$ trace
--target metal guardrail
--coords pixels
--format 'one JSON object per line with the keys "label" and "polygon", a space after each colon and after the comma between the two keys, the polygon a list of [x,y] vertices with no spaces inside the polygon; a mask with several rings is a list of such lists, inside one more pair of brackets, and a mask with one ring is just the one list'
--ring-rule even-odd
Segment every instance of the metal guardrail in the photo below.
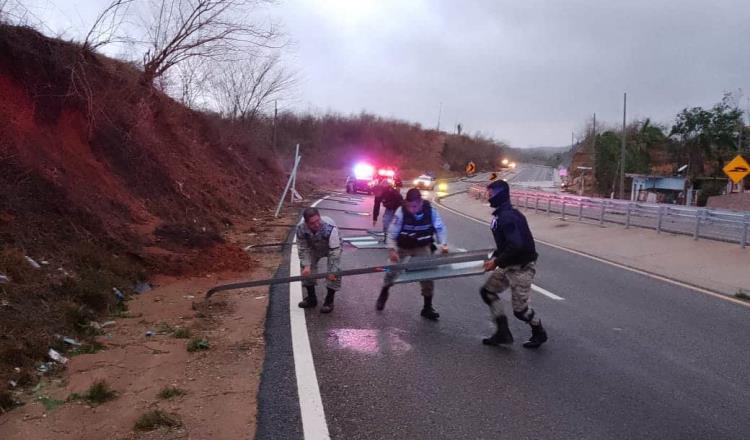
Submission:
{"label": "metal guardrail", "polygon": [[[750,213],[734,211],[660,204],[635,202],[597,198],[593,198],[546,192],[514,189],[510,194],[514,206],[530,210],[559,214],[564,221],[569,217],[582,221],[594,220],[602,226],[605,222],[620,224],[626,228],[635,227],[654,229],[657,233],[666,232],[692,236],[696,241],[700,238],[737,243],[746,248],[750,235]],[[467,192],[472,196],[486,201],[486,187],[482,185],[472,185]]]}

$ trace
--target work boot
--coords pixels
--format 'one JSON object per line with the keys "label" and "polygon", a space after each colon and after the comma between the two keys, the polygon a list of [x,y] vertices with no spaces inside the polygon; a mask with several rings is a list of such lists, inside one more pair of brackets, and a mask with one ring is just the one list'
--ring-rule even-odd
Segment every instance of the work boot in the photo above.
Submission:
{"label": "work boot", "polygon": [[425,306],[422,310],[420,314],[421,314],[421,316],[429,320],[436,321],[437,321],[440,316],[435,310],[432,306]]}
{"label": "work boot", "polygon": [[532,336],[528,341],[523,344],[523,347],[533,349],[540,347],[544,343],[546,342],[548,338],[547,334],[540,321],[537,326],[531,325],[532,332]]}
{"label": "work boot", "polygon": [[376,310],[381,311],[383,310],[388,299],[389,295],[389,288],[387,287],[383,287],[376,302]]}
{"label": "work boot", "polygon": [[334,308],[334,301],[335,291],[331,289],[328,289],[328,291],[322,307],[321,306],[320,312],[326,314],[331,312]]}
{"label": "work boot", "polygon": [[435,310],[432,306],[432,297],[424,297],[424,304],[423,308],[421,312],[421,316],[429,320],[436,321],[440,315]]}
{"label": "work boot", "polygon": [[507,316],[503,315],[496,318],[497,331],[490,337],[482,339],[482,343],[486,345],[493,345],[491,346],[499,345],[512,344],[514,340],[508,326],[508,321]]}
{"label": "work boot", "polygon": [[318,303],[316,294],[314,286],[307,286],[307,296],[297,305],[301,308],[312,308],[316,307]]}

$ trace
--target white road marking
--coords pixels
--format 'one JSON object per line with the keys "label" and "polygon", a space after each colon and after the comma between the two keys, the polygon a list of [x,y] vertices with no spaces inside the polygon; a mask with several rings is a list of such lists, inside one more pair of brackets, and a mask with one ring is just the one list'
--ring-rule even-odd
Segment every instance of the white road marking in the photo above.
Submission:
{"label": "white road marking", "polygon": [[[302,289],[301,282],[290,283],[289,292],[290,327],[292,339],[293,354],[304,440],[326,440],[330,438],[318,382],[307,329],[306,325],[305,310],[296,306],[298,302],[302,300]],[[300,262],[298,254],[296,233],[293,239],[290,257],[290,276],[300,276]],[[327,196],[310,205],[314,207],[329,196]]]}
{"label": "white road marking", "polygon": [[533,290],[546,296],[554,300],[563,300],[565,299],[553,293],[534,284],[532,284],[532,290]]}
{"label": "white road marking", "polygon": [[[548,246],[584,257],[625,270],[627,270],[644,276],[711,296],[715,298],[734,303],[746,307],[750,308],[750,303],[716,292],[666,277],[631,267],[582,252],[544,241],[540,240],[535,240],[538,242]],[[460,216],[480,224],[489,225],[489,223],[472,217],[439,203],[438,206]]]}

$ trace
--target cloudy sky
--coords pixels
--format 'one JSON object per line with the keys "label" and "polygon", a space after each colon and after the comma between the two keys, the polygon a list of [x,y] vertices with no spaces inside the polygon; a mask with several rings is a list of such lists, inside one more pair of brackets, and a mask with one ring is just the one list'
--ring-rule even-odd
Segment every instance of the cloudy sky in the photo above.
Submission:
{"label": "cloudy sky", "polygon": [[[668,125],[676,112],[687,106],[709,106],[721,99],[723,92],[743,90],[742,108],[750,107],[750,5],[747,0],[281,0],[272,13],[281,20],[293,43],[286,57],[301,78],[293,100],[286,105],[299,110],[357,113],[363,110],[435,127],[442,102],[441,129],[452,130],[459,121],[469,133],[482,132],[519,147],[569,145],[572,130],[581,131],[594,111],[598,120],[614,124],[621,120],[623,91],[628,91],[628,119],[647,117]],[[53,31],[63,30],[73,37],[90,23],[107,0],[26,0]]]}

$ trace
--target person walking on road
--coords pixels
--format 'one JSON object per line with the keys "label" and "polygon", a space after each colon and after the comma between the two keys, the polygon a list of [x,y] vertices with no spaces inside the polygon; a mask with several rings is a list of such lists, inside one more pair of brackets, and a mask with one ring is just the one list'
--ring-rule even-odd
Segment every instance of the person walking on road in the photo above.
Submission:
{"label": "person walking on road", "polygon": [[[406,193],[406,197],[402,207],[397,209],[386,235],[386,245],[389,250],[389,258],[391,262],[396,263],[406,257],[422,257],[432,255],[435,249],[435,235],[440,245],[442,254],[448,252],[446,229],[437,209],[428,202],[422,199],[421,193],[417,188],[412,188]],[[420,316],[430,320],[437,320],[440,315],[434,310],[432,302],[435,283],[431,280],[420,282],[424,305]],[[376,303],[376,309],[380,311],[384,309],[391,287],[399,273],[394,271],[386,273],[381,291]]]}
{"label": "person walking on road", "polygon": [[382,219],[382,229],[384,234],[387,233],[389,225],[392,221],[397,209],[402,206],[403,198],[399,190],[389,185],[387,181],[383,179],[374,189],[373,222],[373,226],[375,226],[379,216],[381,203],[384,208]]}
{"label": "person walking on road", "polygon": [[491,274],[480,291],[482,299],[489,307],[498,329],[491,337],[483,339],[483,344],[490,345],[511,344],[513,339],[499,294],[510,288],[514,317],[530,325],[532,333],[531,338],[522,345],[527,348],[537,348],[547,341],[548,337],[540,319],[529,305],[529,299],[536,270],[535,265],[538,255],[535,249],[535,243],[525,216],[511,205],[509,185],[503,180],[496,180],[487,186],[490,205],[494,210],[491,228],[497,248],[492,258],[484,263],[484,269]]}
{"label": "person walking on road", "polygon": [[[303,218],[297,226],[296,231],[299,258],[301,267],[301,276],[306,277],[316,273],[319,260],[323,258],[327,258],[327,272],[336,272],[340,270],[340,262],[342,250],[342,241],[340,237],[339,230],[334,221],[328,217],[322,216],[316,208],[308,207],[303,212]],[[327,294],[320,310],[321,313],[329,313],[333,310],[335,293],[341,288],[341,277],[332,274],[327,276]],[[318,303],[315,289],[316,279],[307,279],[302,282],[308,295],[297,305],[302,308],[315,308]]]}

